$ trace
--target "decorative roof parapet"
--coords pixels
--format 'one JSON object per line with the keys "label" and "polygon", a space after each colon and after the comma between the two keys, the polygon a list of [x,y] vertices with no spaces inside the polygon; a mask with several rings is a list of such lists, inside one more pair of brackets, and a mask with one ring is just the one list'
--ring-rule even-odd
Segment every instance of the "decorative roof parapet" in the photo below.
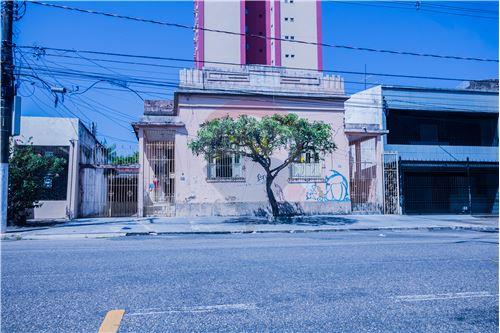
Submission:
{"label": "decorative roof parapet", "polygon": [[180,72],[180,80],[179,84],[181,91],[186,91],[201,90],[213,92],[230,93],[246,93],[251,92],[255,93],[295,95],[302,96],[345,96],[343,79],[339,76],[333,75],[324,75],[320,72],[307,70],[292,70],[283,68],[252,65],[223,68],[183,69]]}
{"label": "decorative roof parapet", "polygon": [[144,115],[162,116],[167,115],[171,115],[173,114],[174,104],[172,100],[145,100],[144,103]]}

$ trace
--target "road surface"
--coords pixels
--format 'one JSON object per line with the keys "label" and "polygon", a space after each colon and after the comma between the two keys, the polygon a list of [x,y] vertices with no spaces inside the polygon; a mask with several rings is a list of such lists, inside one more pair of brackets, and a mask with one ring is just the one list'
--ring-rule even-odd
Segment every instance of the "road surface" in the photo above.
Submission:
{"label": "road surface", "polygon": [[142,236],[99,239],[36,241],[23,240],[2,242],[2,299],[1,332],[97,332],[108,310],[125,309],[118,332],[445,332],[498,332],[498,234],[466,231],[425,231],[375,232],[352,232],[289,234],[196,235],[153,237]]}

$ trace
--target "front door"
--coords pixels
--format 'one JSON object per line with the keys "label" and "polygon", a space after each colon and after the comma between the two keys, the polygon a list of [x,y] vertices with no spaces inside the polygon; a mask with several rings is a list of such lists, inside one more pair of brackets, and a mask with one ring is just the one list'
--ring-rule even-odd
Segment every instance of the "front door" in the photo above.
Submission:
{"label": "front door", "polygon": [[175,213],[174,196],[175,187],[174,152],[174,141],[155,141],[146,143],[145,148],[144,177],[144,181],[146,193],[144,204],[144,212],[146,216],[171,216]]}

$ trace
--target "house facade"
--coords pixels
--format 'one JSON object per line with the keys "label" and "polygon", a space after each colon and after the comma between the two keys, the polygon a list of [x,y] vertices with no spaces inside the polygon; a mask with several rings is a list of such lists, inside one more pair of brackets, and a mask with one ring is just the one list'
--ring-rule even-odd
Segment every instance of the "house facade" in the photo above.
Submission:
{"label": "house facade", "polygon": [[382,136],[382,162],[384,166],[383,200],[385,213],[427,214],[440,213],[480,214],[498,214],[498,89],[491,90],[491,81],[487,88],[482,90],[478,81],[468,84],[469,89],[443,89],[377,86],[352,95],[346,103],[346,127],[360,127],[385,131],[387,135]]}
{"label": "house facade", "polygon": [[[293,163],[289,169],[281,171],[275,181],[273,190],[277,199],[289,213],[319,214],[347,213],[351,210],[349,188],[349,143],[344,128],[344,103],[347,98],[344,93],[343,82],[339,76],[327,76],[315,71],[286,70],[261,66],[243,66],[238,70],[230,68],[183,69],[180,74],[180,88],[172,102],[146,102],[145,115],[133,126],[139,139],[139,162],[140,166],[139,187],[139,216],[174,216],[249,215],[264,214],[269,209],[265,188],[265,174],[260,165],[245,158],[237,156],[213,159],[193,155],[187,144],[195,137],[201,124],[212,119],[228,116],[250,115],[257,118],[278,113],[292,113],[312,121],[322,121],[331,125],[334,132],[334,140],[338,148],[334,153],[321,156],[304,155],[300,163]],[[276,165],[288,157],[288,152],[282,151],[276,154],[272,163]]]}

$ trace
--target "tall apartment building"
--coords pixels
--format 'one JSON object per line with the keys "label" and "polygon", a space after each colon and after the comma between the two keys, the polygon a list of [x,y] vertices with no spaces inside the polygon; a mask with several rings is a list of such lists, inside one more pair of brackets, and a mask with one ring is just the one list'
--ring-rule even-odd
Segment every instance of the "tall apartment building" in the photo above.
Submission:
{"label": "tall apartment building", "polygon": [[[267,0],[247,1],[195,0],[195,59],[197,68],[210,67],[221,67],[226,63],[238,65],[260,65],[279,66],[304,69],[322,70],[322,49],[320,44],[322,40],[321,11],[321,2],[317,0]],[[294,41],[306,41],[314,44],[303,44]],[[227,31],[232,33],[223,33],[219,31]]]}

